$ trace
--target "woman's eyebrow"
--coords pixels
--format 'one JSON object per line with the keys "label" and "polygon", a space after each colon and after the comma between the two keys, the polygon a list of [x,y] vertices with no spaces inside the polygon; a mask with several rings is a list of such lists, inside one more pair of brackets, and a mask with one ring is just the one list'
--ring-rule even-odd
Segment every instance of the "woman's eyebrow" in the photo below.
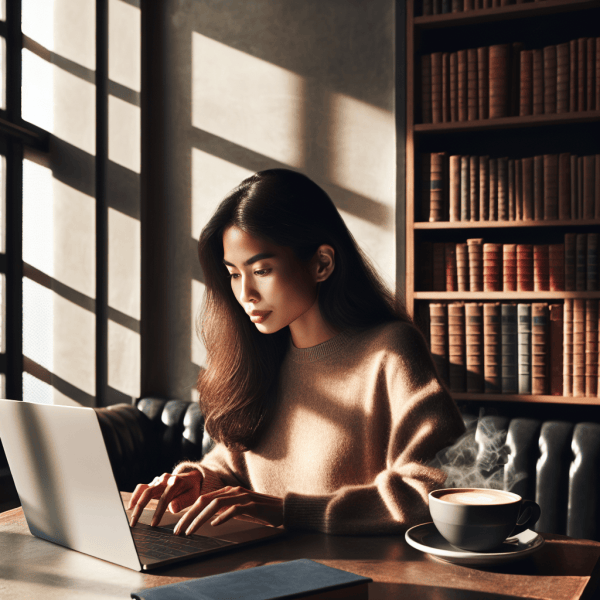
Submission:
{"label": "woman's eyebrow", "polygon": [[[260,260],[272,258],[276,255],[272,253],[260,253],[253,256],[244,262],[244,266],[248,266]],[[223,259],[223,263],[228,266],[235,267],[235,265]]]}

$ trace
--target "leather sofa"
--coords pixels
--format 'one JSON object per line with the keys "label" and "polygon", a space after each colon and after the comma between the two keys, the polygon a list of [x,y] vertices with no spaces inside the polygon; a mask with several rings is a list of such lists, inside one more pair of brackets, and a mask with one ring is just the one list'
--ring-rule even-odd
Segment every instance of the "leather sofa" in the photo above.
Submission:
{"label": "leather sofa", "polygon": [[[542,508],[542,515],[535,529],[541,531],[600,541],[600,424],[590,421],[546,420],[528,417],[495,415],[480,416],[463,409],[463,417],[474,442],[471,459],[479,466],[489,454],[490,430],[496,433],[495,447],[500,457],[493,469],[493,476],[503,489],[511,489],[525,498],[536,500]],[[137,483],[149,482],[157,475],[168,472],[181,460],[198,460],[212,447],[212,440],[205,434],[203,417],[196,403],[156,398],[141,398],[132,405],[120,404],[96,410],[118,486],[124,491],[132,491]]]}

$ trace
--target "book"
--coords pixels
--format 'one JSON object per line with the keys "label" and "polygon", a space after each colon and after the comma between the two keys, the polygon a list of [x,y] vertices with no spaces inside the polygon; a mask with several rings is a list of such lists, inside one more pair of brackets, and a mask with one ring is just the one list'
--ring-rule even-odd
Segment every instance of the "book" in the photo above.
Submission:
{"label": "book", "polygon": [[531,304],[520,303],[517,305],[518,319],[518,327],[517,331],[518,343],[518,394],[531,394]]}
{"label": "book", "polygon": [[489,118],[496,118],[508,116],[509,84],[509,65],[510,59],[509,52],[510,48],[509,44],[497,44],[489,47]]}
{"label": "book", "polygon": [[573,382],[572,395],[575,397],[585,397],[585,312],[586,308],[584,299],[573,299],[573,342],[572,346],[573,366]]}
{"label": "book", "polygon": [[372,579],[335,568],[307,559],[300,559],[248,568],[195,579],[191,579],[131,593],[133,600],[187,600],[194,598],[201,600],[227,600],[241,597],[245,600],[274,600],[286,598],[340,598],[346,598],[355,600],[368,598],[368,585]]}
{"label": "book", "polygon": [[563,322],[563,396],[569,397],[573,397],[573,299],[565,299],[564,303]]}
{"label": "book", "polygon": [[449,242],[445,244],[445,272],[446,280],[445,291],[458,291],[457,284],[457,274],[456,251],[456,243]]}
{"label": "book", "polygon": [[535,215],[534,204],[534,161],[533,157],[526,157],[522,159],[522,194],[523,216],[523,220],[529,221],[534,219]]}
{"label": "book", "polygon": [[569,233],[564,235],[564,243],[565,249],[564,253],[565,271],[565,291],[576,291],[576,234]]}
{"label": "book", "polygon": [[483,246],[483,291],[502,291],[503,283],[503,274],[502,261],[503,255],[502,244],[497,244],[485,243]]}
{"label": "book", "polygon": [[489,118],[489,95],[490,91],[489,84],[489,48],[486,46],[477,48],[477,64],[478,102],[478,113],[479,119],[485,119]]}
{"label": "book", "polygon": [[489,158],[489,205],[488,212],[490,221],[498,221],[498,159],[494,158]]}
{"label": "book", "polygon": [[586,291],[597,291],[599,286],[598,285],[598,233],[587,233],[587,246],[586,269]]}
{"label": "book", "polygon": [[443,67],[443,61],[442,52],[435,52],[431,54],[431,97],[432,123],[439,123],[443,122],[443,97],[442,93],[443,81],[443,75],[442,71]]}
{"label": "book", "polygon": [[469,283],[469,270],[468,247],[466,243],[457,243],[456,248],[457,274],[457,285],[458,291],[469,291],[470,288]]}
{"label": "book", "polygon": [[[470,179],[469,192],[469,215],[471,221],[478,221],[480,217],[479,208],[479,194],[480,190],[479,175],[480,175],[479,160],[479,156],[469,156],[469,175]],[[598,155],[597,165],[600,169],[600,155]],[[597,180],[600,194],[600,176]]]}
{"label": "book", "polygon": [[558,193],[558,178],[559,174],[558,159],[558,154],[548,154],[543,156],[543,175],[544,181],[543,186],[544,202],[544,220],[554,220],[558,219],[558,206],[559,202]]}
{"label": "book", "polygon": [[578,109],[578,53],[577,55],[578,47],[577,40],[571,40],[569,43],[569,62],[570,66],[569,79],[569,112],[576,112]]}
{"label": "book", "polygon": [[450,56],[448,52],[444,52],[442,55],[442,122],[450,122],[450,116]]}
{"label": "book", "polygon": [[585,291],[586,289],[587,278],[586,274],[587,256],[587,234],[576,234],[576,248],[575,283],[575,291]]}
{"label": "book", "polygon": [[531,352],[531,393],[537,395],[543,395],[548,394],[549,389],[548,330],[548,303],[532,303],[531,308],[531,333],[532,337]]}
{"label": "book", "polygon": [[518,244],[516,252],[517,258],[517,291],[533,291],[533,245],[529,244]]}
{"label": "book", "polygon": [[457,53],[458,75],[458,121],[466,121],[468,116],[468,69],[467,50],[459,50]]}
{"label": "book", "polygon": [[423,123],[432,123],[432,91],[431,54],[422,55],[421,62],[421,108],[422,112],[421,119]]}
{"label": "book", "polygon": [[540,49],[534,49],[532,52],[532,77],[533,81],[532,88],[532,115],[544,114],[544,68],[543,51]]}
{"label": "book", "polygon": [[534,287],[534,291],[549,291],[549,246],[546,244],[535,244],[533,247],[533,267]]}
{"label": "book", "polygon": [[585,316],[586,320],[585,333],[585,397],[598,397],[598,364],[599,360],[598,345],[598,320],[599,316],[598,309],[598,299],[586,299],[586,311]]}
{"label": "book", "polygon": [[515,221],[517,217],[516,216],[517,209],[516,208],[516,163],[515,159],[508,159],[507,164],[507,182],[508,204],[508,221]]}
{"label": "book", "polygon": [[484,389],[485,393],[501,393],[502,389],[501,384],[501,316],[500,303],[484,303],[483,308],[484,358]]}
{"label": "book", "polygon": [[501,305],[501,391],[505,394],[518,394],[518,319],[517,304],[513,303],[506,303]]}
{"label": "book", "polygon": [[465,303],[466,339],[467,393],[479,393],[484,391],[484,367],[483,344],[483,304],[474,302]]}
{"label": "book", "polygon": [[563,330],[563,304],[551,304],[549,307],[549,346],[550,350],[549,357],[550,358],[549,391],[550,395],[563,396],[563,351],[562,351],[564,335]]}
{"label": "book", "polygon": [[564,220],[571,219],[571,177],[570,170],[571,162],[569,153],[560,153],[558,160],[558,189],[559,219]]}
{"label": "book", "polygon": [[430,316],[429,320],[430,334],[430,348],[435,366],[440,377],[444,382],[448,383],[448,329],[447,306],[445,303],[430,303],[429,308]]}
{"label": "book", "polygon": [[466,339],[465,316],[465,305],[461,302],[448,304],[448,332],[449,348],[448,352],[449,358],[449,386],[451,391],[456,392],[466,392]]}
{"label": "book", "polygon": [[568,42],[556,45],[557,75],[556,102],[556,113],[569,113],[570,75],[570,45]]}
{"label": "book", "polygon": [[489,156],[479,156],[479,220],[484,221],[489,220],[489,162],[490,161]]}
{"label": "book", "polygon": [[570,155],[570,171],[571,191],[570,195],[571,201],[571,217],[574,221],[579,218],[578,191],[578,157],[575,155]]}
{"label": "book", "polygon": [[595,83],[596,67],[595,63],[596,57],[596,38],[592,37],[587,38],[586,57],[587,61],[586,86],[586,106],[587,110],[594,110],[595,106]]}
{"label": "book", "polygon": [[469,283],[470,291],[483,291],[483,239],[477,238],[479,239],[467,239],[467,243],[469,262]]}
{"label": "book", "polygon": [[446,207],[444,189],[444,181],[445,153],[440,152],[430,154],[430,172],[429,203],[430,209],[429,222],[445,221]]}
{"label": "book", "polygon": [[549,244],[549,291],[565,291],[565,271],[564,260],[565,248],[564,244]]}
{"label": "book", "polygon": [[502,261],[503,281],[503,291],[517,291],[517,244],[503,244],[503,257]]}
{"label": "book", "polygon": [[520,221],[524,219],[523,188],[523,180],[522,159],[515,159],[515,193],[516,213],[515,218]]}
{"label": "book", "polygon": [[544,157],[539,155],[534,157],[533,170],[533,192],[534,214],[535,220],[545,220],[544,207]]}
{"label": "book", "polygon": [[530,50],[523,50],[520,54],[520,93],[519,116],[528,116],[532,114],[533,110],[533,52]]}
{"label": "book", "polygon": [[557,51],[556,46],[551,45],[543,48],[544,70],[544,114],[554,114],[557,110]]}
{"label": "book", "polygon": [[509,214],[508,199],[509,195],[508,190],[508,157],[502,157],[497,159],[497,194],[498,214],[497,219],[500,221],[505,221],[509,220]]}
{"label": "book", "polygon": [[595,155],[583,156],[583,188],[582,192],[583,196],[583,219],[595,219],[595,178],[596,164]]}
{"label": "book", "polygon": [[577,73],[577,96],[578,100],[577,109],[579,111],[583,111],[587,110],[586,78],[587,78],[587,38],[579,38],[577,41],[577,54],[578,58]]}
{"label": "book", "polygon": [[462,189],[464,185],[463,178],[463,161],[466,157],[451,155],[449,158],[449,221],[469,220],[463,218],[463,205],[462,201],[463,191]]}
{"label": "book", "polygon": [[468,156],[460,156],[459,181],[459,185],[455,191],[459,197],[456,200],[459,207],[460,220],[465,221],[470,220],[470,161]]}
{"label": "book", "polygon": [[458,121],[458,56],[456,52],[452,52],[449,56],[450,86],[450,120],[454,122]]}
{"label": "book", "polygon": [[467,121],[475,120],[479,119],[478,76],[477,49],[467,49]]}

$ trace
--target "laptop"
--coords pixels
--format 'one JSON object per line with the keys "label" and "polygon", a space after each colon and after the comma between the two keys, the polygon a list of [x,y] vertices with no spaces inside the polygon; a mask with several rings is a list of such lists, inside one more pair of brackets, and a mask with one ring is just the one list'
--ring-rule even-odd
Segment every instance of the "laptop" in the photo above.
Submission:
{"label": "laptop", "polygon": [[91,408],[41,404],[0,399],[0,436],[30,532],[35,536],[77,551],[138,571],[148,570],[196,557],[203,557],[281,536],[284,529],[233,519],[214,528],[207,522],[192,536],[175,536],[172,531],[180,515],[165,514],[159,527],[149,527],[153,511],[146,510],[134,528],[130,527],[124,500],[118,490],[95,411]]}

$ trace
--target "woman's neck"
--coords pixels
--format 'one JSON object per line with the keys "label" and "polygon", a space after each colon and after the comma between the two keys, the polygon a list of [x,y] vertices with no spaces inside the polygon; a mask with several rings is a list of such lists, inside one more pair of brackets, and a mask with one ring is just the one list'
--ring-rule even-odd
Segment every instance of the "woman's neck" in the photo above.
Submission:
{"label": "woman's neck", "polygon": [[326,321],[323,317],[320,310],[317,298],[309,310],[304,313],[289,325],[290,332],[293,345],[298,348],[307,348],[319,345],[334,337],[338,332],[330,325]]}

